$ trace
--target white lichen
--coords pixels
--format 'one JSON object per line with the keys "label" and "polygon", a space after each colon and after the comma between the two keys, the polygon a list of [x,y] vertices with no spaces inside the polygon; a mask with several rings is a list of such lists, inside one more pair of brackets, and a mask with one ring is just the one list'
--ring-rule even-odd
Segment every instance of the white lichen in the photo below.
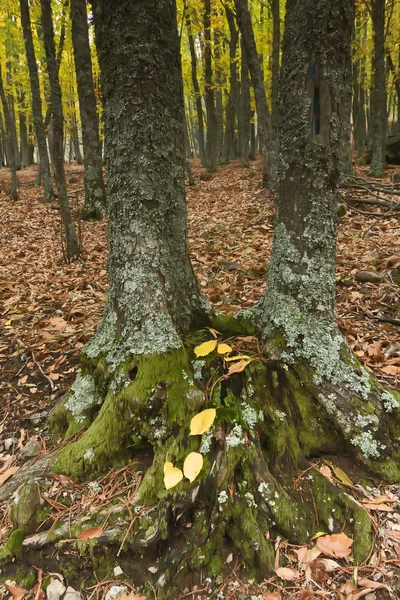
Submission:
{"label": "white lichen", "polygon": [[237,447],[242,444],[244,444],[243,433],[242,427],[238,424],[236,424],[232,429],[228,435],[226,437],[226,442],[227,446],[232,448]]}
{"label": "white lichen", "polygon": [[95,456],[95,454],[93,448],[88,448],[85,452],[83,456],[84,460],[88,462],[92,462]]}
{"label": "white lichen", "polygon": [[65,404],[65,408],[71,412],[76,422],[80,423],[84,421],[85,417],[85,411],[102,401],[96,392],[94,380],[90,375],[83,375],[79,371],[77,377],[71,388],[71,389]]}
{"label": "white lichen", "polygon": [[225,504],[228,500],[228,495],[226,491],[221,491],[218,496],[218,498],[217,500],[220,505]]}
{"label": "white lichen", "polygon": [[356,446],[359,447],[363,455],[367,458],[379,458],[380,454],[377,441],[372,437],[372,432],[368,431],[367,432],[363,432],[357,435],[351,439],[351,443]]}
{"label": "white lichen", "polygon": [[399,402],[393,394],[388,391],[386,391],[382,393],[381,399],[386,412],[390,413],[399,408],[400,404]]}

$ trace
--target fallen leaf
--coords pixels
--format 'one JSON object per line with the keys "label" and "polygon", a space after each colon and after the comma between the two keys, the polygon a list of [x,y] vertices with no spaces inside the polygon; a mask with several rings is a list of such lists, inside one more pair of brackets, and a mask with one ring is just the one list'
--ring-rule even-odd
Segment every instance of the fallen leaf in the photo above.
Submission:
{"label": "fallen leaf", "polygon": [[376,504],[371,502],[367,502],[363,501],[363,506],[368,509],[371,510],[386,512],[390,512],[393,511],[393,507],[392,507],[387,504],[381,503],[383,504]]}
{"label": "fallen leaf", "polygon": [[226,354],[232,352],[232,347],[227,344],[223,343],[219,343],[217,347],[217,352],[220,354]]}
{"label": "fallen leaf", "polygon": [[20,467],[14,466],[15,467],[11,467],[5,471],[5,472],[0,475],[0,486],[18,471]]}
{"label": "fallen leaf", "polygon": [[299,572],[295,570],[288,567],[280,567],[276,569],[275,568],[275,573],[282,579],[286,581],[293,581],[298,580],[300,576]]}
{"label": "fallen leaf", "polygon": [[349,556],[351,553],[351,547],[353,543],[353,540],[343,533],[334,534],[318,538],[316,542],[317,546],[321,552],[327,556],[334,558],[343,558]]}
{"label": "fallen leaf", "polygon": [[229,367],[228,371],[227,376],[229,376],[235,373],[239,373],[242,372],[251,361],[251,360],[246,361],[244,360],[239,360],[241,361],[237,362]]}
{"label": "fallen leaf", "polygon": [[210,340],[199,345],[194,348],[194,352],[197,358],[206,356],[209,354],[216,348],[217,344],[217,340],[215,338],[214,340]]}
{"label": "fallen leaf", "polygon": [[5,586],[11,594],[13,600],[21,600],[27,591],[28,590],[11,585],[9,585],[5,584]]}
{"label": "fallen leaf", "polygon": [[214,421],[216,416],[216,408],[210,408],[202,411],[193,417],[190,424],[190,435],[200,435],[207,431],[210,428]]}
{"label": "fallen leaf", "polygon": [[94,539],[100,537],[103,531],[102,528],[97,527],[99,528],[89,528],[85,530],[80,532],[77,539],[81,540],[90,539]]}
{"label": "fallen leaf", "polygon": [[382,587],[387,588],[388,586],[383,583],[366,578],[360,578],[358,581],[358,585],[361,586],[370,588],[375,589],[384,588]]}
{"label": "fallen leaf", "polygon": [[184,462],[183,468],[183,472],[186,478],[192,483],[196,478],[200,472],[202,468],[203,464],[203,457],[200,453],[196,452],[191,452],[186,458]]}
{"label": "fallen leaf", "polygon": [[322,465],[319,469],[320,473],[333,483],[333,477],[331,469],[326,465]]}
{"label": "fallen leaf", "polygon": [[251,358],[250,356],[244,355],[235,355],[237,356],[228,357],[224,357],[224,359],[227,363],[228,362],[236,361],[244,359],[247,360]]}
{"label": "fallen leaf", "polygon": [[167,490],[168,490],[174,487],[183,479],[183,475],[182,471],[178,468],[173,466],[172,462],[166,461],[164,465],[164,483]]}

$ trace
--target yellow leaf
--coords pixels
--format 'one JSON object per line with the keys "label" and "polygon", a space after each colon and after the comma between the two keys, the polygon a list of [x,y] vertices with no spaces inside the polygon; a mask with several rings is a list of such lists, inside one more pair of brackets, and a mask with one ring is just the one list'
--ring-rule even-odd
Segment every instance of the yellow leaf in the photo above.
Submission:
{"label": "yellow leaf", "polygon": [[250,360],[246,361],[244,360],[240,360],[240,361],[230,366],[230,367],[227,374],[228,376],[235,373],[239,373],[243,371],[247,365],[252,361]]}
{"label": "yellow leaf", "polygon": [[210,340],[206,342],[205,342],[194,348],[194,352],[197,358],[200,357],[206,356],[209,354],[216,348],[217,344],[217,340]]}
{"label": "yellow leaf", "polygon": [[178,468],[174,467],[172,463],[167,460],[164,465],[164,483],[167,490],[174,487],[183,479],[183,475],[182,471]]}
{"label": "yellow leaf", "polygon": [[193,417],[190,424],[190,435],[199,435],[204,433],[210,428],[214,421],[216,416],[216,408],[209,408],[211,409],[206,409],[201,412]]}
{"label": "yellow leaf", "polygon": [[183,472],[186,478],[191,482],[193,482],[201,471],[203,464],[203,457],[200,453],[196,452],[191,452],[186,458],[184,462],[183,468]]}
{"label": "yellow leaf", "polygon": [[321,531],[317,532],[311,539],[313,540],[323,536],[327,534],[326,533]]}
{"label": "yellow leaf", "polygon": [[223,343],[219,343],[221,344],[218,344],[217,351],[219,354],[225,354],[231,352],[232,352],[232,348],[227,344]]}
{"label": "yellow leaf", "polygon": [[247,360],[251,358],[250,356],[246,355],[235,355],[237,356],[228,357],[224,357],[224,359],[226,362],[230,362],[235,361],[246,359]]}
{"label": "yellow leaf", "polygon": [[352,486],[354,485],[350,479],[344,471],[340,468],[335,466],[331,463],[329,461],[325,460],[325,461],[333,471],[335,475],[342,483],[346,485]]}

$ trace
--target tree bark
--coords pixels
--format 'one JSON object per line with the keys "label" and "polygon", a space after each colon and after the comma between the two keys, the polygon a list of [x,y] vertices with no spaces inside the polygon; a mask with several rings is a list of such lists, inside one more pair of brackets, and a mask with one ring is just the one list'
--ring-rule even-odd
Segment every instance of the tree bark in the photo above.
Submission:
{"label": "tree bark", "polygon": [[217,128],[218,128],[213,86],[212,52],[211,43],[211,0],[204,0],[203,25],[204,23],[204,37],[205,41],[204,48],[204,68],[205,90],[205,103],[207,119],[206,152],[206,167],[209,172],[215,172],[217,167],[218,138]]}
{"label": "tree bark", "polygon": [[83,159],[80,147],[78,129],[78,125],[76,116],[75,105],[71,106],[72,112],[70,123],[70,133],[74,148],[74,153],[77,164],[82,165],[83,163]]}
{"label": "tree bark", "polygon": [[[354,61],[353,70],[353,120],[354,146],[358,153],[359,158],[361,158],[366,147],[367,141],[366,115],[365,108],[366,103],[364,86],[365,72],[365,59],[361,59]],[[366,27],[356,21],[355,26],[355,40],[358,45],[365,44],[366,34]]]}
{"label": "tree bark", "polygon": [[85,218],[101,218],[106,213],[106,197],[102,171],[102,161],[99,131],[99,126],[94,88],[86,6],[86,0],[71,0],[72,37],[78,90],[82,132],[82,140],[84,156],[84,173],[85,201],[84,214]]}
{"label": "tree bark", "polygon": [[225,10],[229,28],[230,35],[229,44],[229,88],[228,99],[226,105],[226,122],[223,155],[223,163],[226,164],[231,160],[235,158],[235,119],[238,108],[238,84],[236,60],[236,56],[238,40],[238,32],[236,28],[235,19],[231,10],[226,5]]}
{"label": "tree bark", "polygon": [[370,175],[377,177],[384,177],[385,159],[386,131],[387,127],[386,100],[385,48],[385,0],[372,0],[372,18],[374,29],[374,45],[373,68],[374,75],[373,82],[373,88],[371,94],[371,149],[372,150]]}
{"label": "tree bark", "polygon": [[7,144],[8,152],[6,152],[8,165],[11,172],[11,200],[18,200],[16,165],[16,150],[12,133],[13,124],[4,88],[2,76],[1,63],[0,65],[0,99],[3,109],[5,124],[5,135]]}
{"label": "tree bark", "polygon": [[271,99],[271,126],[275,140],[278,136],[279,114],[279,82],[280,60],[280,26],[281,22],[280,17],[280,0],[272,0],[271,7],[273,25],[272,42],[272,65],[271,72],[272,70]]}
{"label": "tree bark", "polygon": [[29,137],[28,130],[26,113],[25,96],[24,92],[20,92],[18,95],[19,117],[20,151],[20,161],[22,167],[27,167],[33,164],[32,157],[31,145],[29,141]]}
{"label": "tree bark", "polygon": [[185,19],[188,37],[191,60],[191,65],[192,83],[194,91],[197,116],[199,152],[202,165],[205,166],[205,145],[204,124],[202,102],[200,88],[197,75],[197,60],[192,29],[192,22],[187,8],[185,3]]}
{"label": "tree bark", "polygon": [[67,261],[72,261],[78,258],[80,254],[78,241],[72,219],[68,201],[67,188],[64,167],[63,119],[62,98],[62,94],[58,76],[58,68],[56,60],[51,5],[51,0],[41,0],[41,10],[43,35],[50,86],[52,114],[52,125],[53,139],[52,141],[54,174],[56,182],[61,217],[65,239],[65,253]]}
{"label": "tree bark", "polygon": [[275,153],[271,134],[270,117],[266,97],[262,71],[258,55],[248,4],[248,0],[235,0],[235,6],[238,23],[242,38],[242,47],[244,51],[253,86],[257,113],[257,127],[263,158],[263,184],[266,185],[269,181],[275,167],[273,166]]}
{"label": "tree bark", "polygon": [[240,144],[241,165],[245,167],[249,167],[249,154],[250,150],[249,146],[250,140],[250,121],[251,117],[250,94],[250,83],[248,71],[248,67],[245,53],[243,49],[243,42],[242,42],[241,65],[240,99],[239,122]]}
{"label": "tree bark", "polygon": [[29,74],[32,99],[32,107],[33,121],[37,143],[39,156],[41,177],[42,177],[44,190],[44,197],[47,202],[53,201],[54,196],[50,174],[49,156],[48,155],[45,129],[43,124],[42,111],[38,70],[33,43],[28,0],[20,0],[21,20],[25,45]]}

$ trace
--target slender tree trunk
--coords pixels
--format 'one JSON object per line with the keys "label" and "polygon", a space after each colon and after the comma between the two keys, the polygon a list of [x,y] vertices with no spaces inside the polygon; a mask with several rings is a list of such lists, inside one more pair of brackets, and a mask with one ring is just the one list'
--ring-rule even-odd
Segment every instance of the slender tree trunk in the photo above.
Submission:
{"label": "slender tree trunk", "polygon": [[393,80],[397,98],[397,123],[400,124],[400,72],[399,68],[396,69],[391,56],[390,52],[387,52],[387,59],[388,65],[393,77]]}
{"label": "slender tree trunk", "polygon": [[374,50],[373,69],[374,73],[373,88],[371,95],[371,167],[370,174],[376,177],[380,177],[384,176],[387,120],[386,107],[386,87],[385,64],[385,0],[372,0],[372,17],[374,28]]}
{"label": "slender tree trunk", "polygon": [[242,38],[242,47],[245,54],[253,86],[257,113],[257,129],[264,162],[263,171],[263,182],[265,186],[268,183],[274,170],[275,154],[271,133],[270,118],[266,97],[261,66],[258,55],[248,4],[248,0],[235,0],[236,14]]}
{"label": "slender tree trunk", "polygon": [[30,79],[30,83],[32,98],[32,107],[33,121],[37,143],[39,156],[40,166],[38,170],[43,180],[44,192],[44,199],[48,202],[54,199],[50,170],[45,131],[42,115],[42,107],[38,71],[33,44],[30,18],[28,0],[20,0],[21,19]]}
{"label": "slender tree trunk", "polygon": [[78,259],[80,252],[78,241],[72,219],[68,201],[67,188],[64,167],[63,119],[62,100],[62,96],[61,89],[58,77],[58,69],[55,50],[51,6],[51,0],[41,0],[41,8],[43,35],[46,54],[47,68],[50,82],[53,134],[53,160],[54,172],[58,194],[58,198],[65,237],[65,249],[67,261]]}
{"label": "slender tree trunk", "polygon": [[24,92],[20,93],[18,98],[19,112],[19,122],[20,144],[20,159],[22,167],[29,167],[32,163],[32,159],[31,146],[29,140],[27,121],[26,113],[26,109],[24,97]]}
{"label": "slender tree trunk", "polygon": [[[12,145],[15,153],[14,162],[16,170],[21,170],[21,160],[18,141],[17,129],[17,125],[14,95],[11,90],[13,81],[12,70],[12,62],[7,51],[6,74],[6,79],[9,90],[8,94],[6,94],[8,105],[8,110],[10,117],[10,127],[9,134],[12,138]],[[18,57],[14,57],[14,59],[18,60]]]}
{"label": "slender tree trunk", "polygon": [[8,165],[11,171],[11,196],[12,200],[18,200],[16,167],[16,151],[14,143],[14,139],[12,133],[12,128],[13,126],[9,108],[4,88],[2,76],[1,63],[0,65],[0,100],[2,104],[5,123],[5,135],[7,143],[8,151],[7,153]]}
{"label": "slender tree trunk", "polygon": [[218,148],[217,131],[217,119],[214,95],[213,84],[212,54],[211,41],[211,0],[204,0],[204,10],[203,14],[204,34],[205,43],[204,48],[204,68],[205,90],[205,103],[207,119],[206,154],[206,164],[208,172],[215,172],[217,167],[217,152]]}
{"label": "slender tree trunk", "polygon": [[229,90],[228,99],[226,105],[226,121],[223,156],[223,162],[226,164],[231,160],[235,158],[235,119],[238,108],[238,84],[236,58],[238,39],[238,32],[236,28],[235,19],[231,10],[225,6],[226,15],[228,23],[230,35],[229,44],[229,56],[230,60],[229,67]]}
{"label": "slender tree trunk", "polygon": [[245,167],[249,167],[249,154],[250,132],[251,107],[250,104],[250,83],[245,52],[243,50],[243,45],[242,43],[241,62],[241,74],[240,97],[239,125],[240,139],[240,147],[241,165]]}
{"label": "slender tree trunk", "polygon": [[277,140],[279,117],[279,81],[280,59],[280,0],[272,0],[271,7],[273,25],[272,44],[272,69],[271,104],[272,108],[271,113],[271,124],[274,137]]}
{"label": "slender tree trunk", "polygon": [[82,131],[82,140],[84,156],[84,173],[85,201],[84,214],[85,218],[99,219],[106,213],[106,197],[102,171],[102,161],[99,131],[99,126],[94,88],[86,6],[86,0],[71,0],[72,37],[76,72]]}
{"label": "slender tree trunk", "polygon": [[[365,72],[365,59],[361,59],[354,61],[353,70],[353,120],[354,146],[357,151],[359,158],[361,158],[366,147],[367,139],[365,104],[364,78]],[[355,40],[357,45],[365,43],[366,33],[366,27],[357,22],[355,24]]]}
{"label": "slender tree trunk", "polygon": [[342,139],[340,149],[340,170],[343,175],[351,175],[353,172],[351,135],[351,122],[352,100],[352,85],[353,81],[352,72],[352,63],[346,72],[347,76],[344,93],[342,109],[342,125],[343,123]]}
{"label": "slender tree trunk", "polygon": [[221,58],[221,33],[217,27],[214,31],[214,38],[213,51],[215,63],[215,82],[216,86],[215,95],[216,117],[217,123],[217,162],[221,161],[222,159],[224,136],[224,115],[222,95],[222,90],[224,75],[220,62]]}
{"label": "slender tree trunk", "polygon": [[250,138],[249,159],[251,160],[255,160],[257,155],[257,140],[255,122],[255,117],[256,113],[254,111],[250,111]]}
{"label": "slender tree trunk", "polygon": [[194,90],[197,115],[199,152],[202,165],[205,166],[205,145],[204,124],[202,102],[199,83],[198,84],[197,69],[197,59],[192,29],[192,22],[186,6],[185,4],[185,18],[190,50],[191,62],[192,85]]}
{"label": "slender tree trunk", "polygon": [[80,147],[78,129],[77,119],[76,117],[75,106],[72,106],[72,113],[71,117],[70,126],[71,138],[73,142],[75,158],[77,164],[82,165],[83,163],[83,159]]}

